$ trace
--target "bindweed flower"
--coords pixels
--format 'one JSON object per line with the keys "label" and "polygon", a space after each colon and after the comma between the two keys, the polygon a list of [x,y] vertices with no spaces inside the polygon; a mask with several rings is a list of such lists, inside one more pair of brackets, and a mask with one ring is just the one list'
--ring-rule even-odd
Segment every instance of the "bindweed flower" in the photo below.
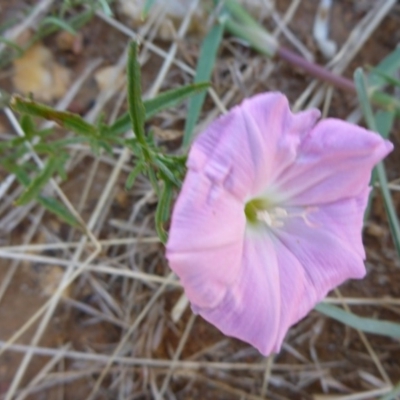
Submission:
{"label": "bindweed flower", "polygon": [[319,110],[310,110],[292,115],[286,97],[279,93],[265,93],[246,100],[213,123],[194,142],[188,158],[188,171],[180,194],[174,209],[167,247],[167,255],[171,268],[180,278],[194,311],[225,333],[250,343],[265,355],[278,352],[288,328],[301,319],[333,288],[350,278],[362,278],[365,274],[364,260],[365,256],[361,234],[364,214],[370,190],[368,186],[373,166],[385,157],[393,148],[392,144],[373,132],[337,119],[326,119],[316,123],[320,115]]}

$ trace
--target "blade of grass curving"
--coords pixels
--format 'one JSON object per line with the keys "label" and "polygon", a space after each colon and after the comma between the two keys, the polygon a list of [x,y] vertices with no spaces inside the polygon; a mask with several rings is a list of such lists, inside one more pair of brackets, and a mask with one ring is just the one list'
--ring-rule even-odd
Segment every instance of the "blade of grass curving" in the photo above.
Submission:
{"label": "blade of grass curving", "polygon": [[[396,212],[388,186],[388,183],[385,169],[383,164],[381,161],[376,167],[377,178],[379,182],[383,198],[392,236],[398,254],[400,257],[400,227]],[[354,79],[358,97],[363,112],[368,126],[370,129],[376,132],[379,130],[369,101],[365,77],[361,68],[358,68],[354,74]]]}
{"label": "blade of grass curving", "polygon": [[[197,93],[204,91],[209,87],[209,83],[205,82],[192,84],[163,92],[157,96],[155,98],[143,101],[143,103],[145,110],[145,119],[147,120],[158,113],[164,110],[177,105],[184,100]],[[117,119],[114,124],[109,127],[108,134],[111,135],[118,135],[127,132],[131,127],[131,119],[128,112]]]}
{"label": "blade of grass curving", "polygon": [[59,18],[53,16],[49,16],[49,17],[44,18],[41,23],[41,26],[44,27],[47,25],[54,26],[62,30],[64,30],[72,34],[72,35],[76,35],[77,33],[76,31],[70,24],[63,20]]}
{"label": "blade of grass curving", "polygon": [[[215,24],[205,37],[201,47],[195,75],[194,82],[198,83],[210,80],[212,71],[216,61],[217,52],[221,42],[224,30],[224,24]],[[185,124],[183,140],[183,146],[186,147],[190,144],[193,135],[193,131],[198,119],[205,99],[206,94],[205,92],[196,95],[191,98],[189,102],[187,117]]]}
{"label": "blade of grass curving", "polygon": [[327,316],[353,328],[368,333],[370,333],[393,338],[400,338],[400,324],[388,321],[362,317],[346,311],[338,307],[329,304],[319,303],[314,307],[317,311]]}
{"label": "blade of grass curving", "polygon": [[[89,9],[75,15],[64,22],[69,26],[75,31],[77,31],[85,25],[91,20],[94,15],[93,9]],[[38,30],[33,36],[31,40],[28,43],[27,47],[30,47],[33,43],[58,31],[62,29],[59,25],[51,24],[47,24],[49,25],[41,26]]]}
{"label": "blade of grass curving", "polygon": [[145,147],[148,147],[145,138],[145,129],[144,125],[145,121],[145,109],[142,101],[141,92],[141,75],[140,66],[137,58],[138,52],[138,47],[137,43],[133,41],[130,45],[127,66],[128,98],[129,114],[134,133],[140,143]]}

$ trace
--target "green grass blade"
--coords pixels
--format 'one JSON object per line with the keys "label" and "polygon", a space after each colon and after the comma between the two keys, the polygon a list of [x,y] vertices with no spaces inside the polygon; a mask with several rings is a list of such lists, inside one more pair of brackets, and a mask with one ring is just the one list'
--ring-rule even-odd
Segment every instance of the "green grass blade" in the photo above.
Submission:
{"label": "green grass blade", "polygon": [[[76,15],[65,21],[65,24],[72,28],[76,32],[90,21],[94,15],[94,11],[92,9],[88,9]],[[28,47],[37,41],[54,33],[64,28],[54,24],[46,24],[48,25],[41,26],[28,43]]]}
{"label": "green grass blade", "polygon": [[[157,96],[155,98],[143,101],[143,103],[145,110],[145,119],[147,120],[158,113],[164,110],[177,105],[184,100],[197,93],[204,91],[209,87],[209,83],[203,82],[200,83],[192,84],[163,92]],[[131,127],[131,120],[128,112],[117,119],[114,124],[109,127],[108,135],[118,135],[127,132]]]}
{"label": "green grass blade", "polygon": [[129,174],[125,184],[125,188],[128,190],[131,189],[138,175],[144,171],[144,164],[140,162],[136,164],[136,165],[131,171]]}
{"label": "green grass blade", "polygon": [[13,162],[6,161],[2,161],[1,165],[9,172],[15,175],[20,184],[21,184],[26,187],[30,184],[31,180],[27,172],[20,166],[17,163]]}
{"label": "green grass blade", "polygon": [[377,175],[381,190],[383,195],[385,207],[393,240],[398,254],[400,257],[400,228],[398,219],[396,211],[392,201],[391,193],[388,187],[388,182],[385,169],[383,163],[379,163],[376,168],[377,168]]}
{"label": "green grass blade", "polygon": [[[386,173],[383,163],[381,161],[376,167],[376,172],[382,194],[392,236],[398,254],[400,257],[400,227],[396,212],[388,185]],[[362,69],[358,68],[355,72],[354,77],[355,84],[360,104],[369,128],[377,133],[378,129],[370,103],[364,75]]]}
{"label": "green grass blade", "polygon": [[[196,83],[210,80],[212,71],[215,65],[217,53],[223,34],[224,28],[223,24],[216,24],[210,31],[205,38],[201,47],[194,81]],[[186,147],[191,143],[194,128],[197,122],[205,99],[206,93],[201,93],[191,97],[189,104],[187,117],[185,125],[183,140],[183,146]]]}
{"label": "green grass blade", "polygon": [[168,182],[164,182],[164,186],[159,197],[159,203],[158,201],[155,217],[156,229],[162,243],[164,244],[167,242],[168,236],[164,228],[164,223],[169,219],[173,194],[172,186]]}
{"label": "green grass blade", "polygon": [[371,95],[371,98],[374,104],[384,109],[389,111],[393,111],[397,117],[400,117],[400,101],[396,98],[393,96],[383,92],[374,90],[370,91]]}
{"label": "green grass blade", "polygon": [[32,119],[29,115],[23,115],[20,121],[21,127],[25,135],[26,139],[30,141],[32,140],[36,133],[36,128],[34,123]]}
{"label": "green grass blade", "polygon": [[210,84],[207,82],[200,82],[189,85],[175,89],[169,90],[162,93],[156,97],[145,102],[146,120],[163,110],[174,106],[185,99],[202,92],[209,88]]}
{"label": "green grass blade", "polygon": [[329,304],[319,303],[314,307],[317,311],[329,317],[355,329],[368,333],[395,338],[400,338],[400,324],[388,321],[380,320],[369,318],[361,317],[337,307]]}
{"label": "green grass blade", "polygon": [[29,184],[26,189],[16,202],[16,205],[23,205],[37,198],[39,194],[42,189],[48,182],[52,177],[55,172],[59,169],[59,164],[61,161],[58,156],[53,156],[48,159],[46,164],[40,172]]}
{"label": "green grass blade", "polygon": [[141,92],[141,75],[140,66],[137,58],[138,54],[138,46],[136,42],[132,42],[130,45],[127,67],[128,95],[129,115],[134,132],[138,140],[141,144],[146,146],[145,137],[145,130],[144,126],[145,120],[145,109],[142,101]]}
{"label": "green grass blade", "polygon": [[65,206],[55,199],[50,197],[40,196],[37,199],[40,204],[46,209],[50,212],[58,216],[62,220],[72,226],[75,227],[79,226],[79,222],[76,219]]}
{"label": "green grass blade", "polygon": [[[376,67],[381,72],[388,76],[393,76],[396,71],[400,68],[400,47],[392,52],[381,61]],[[370,74],[368,77],[368,85],[373,88],[378,87],[382,87],[387,83],[385,78],[381,76],[374,74]]]}
{"label": "green grass blade", "polygon": [[67,31],[73,35],[77,34],[76,30],[69,24],[65,21],[59,18],[51,16],[48,17],[44,18],[41,23],[42,28],[43,27],[47,25],[54,26],[55,26],[60,29],[63,30]]}
{"label": "green grass blade", "polygon": [[395,113],[392,111],[388,111],[380,110],[376,113],[375,118],[375,122],[377,130],[381,135],[383,137],[386,139],[388,138],[391,130],[393,126],[395,119]]}
{"label": "green grass blade", "polygon": [[385,84],[390,84],[394,86],[399,86],[400,88],[400,80],[393,77],[382,71],[378,68],[372,68],[370,74],[372,75],[377,75],[383,78]]}

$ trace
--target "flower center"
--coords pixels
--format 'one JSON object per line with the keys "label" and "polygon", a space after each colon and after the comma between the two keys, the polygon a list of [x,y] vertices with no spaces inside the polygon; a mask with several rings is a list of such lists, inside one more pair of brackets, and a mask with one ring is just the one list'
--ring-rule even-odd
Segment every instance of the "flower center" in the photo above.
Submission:
{"label": "flower center", "polygon": [[284,226],[284,220],[288,218],[302,218],[306,224],[311,227],[316,227],[308,218],[308,214],[317,210],[315,207],[306,207],[300,212],[288,212],[285,208],[277,206],[266,199],[256,198],[246,203],[244,211],[248,222],[253,225],[263,223],[272,228],[278,228]]}
{"label": "flower center", "polygon": [[268,200],[259,198],[256,198],[246,203],[244,211],[247,219],[249,223],[254,224],[255,224],[260,221],[258,216],[259,212],[265,211],[273,207],[272,206],[272,205]]}

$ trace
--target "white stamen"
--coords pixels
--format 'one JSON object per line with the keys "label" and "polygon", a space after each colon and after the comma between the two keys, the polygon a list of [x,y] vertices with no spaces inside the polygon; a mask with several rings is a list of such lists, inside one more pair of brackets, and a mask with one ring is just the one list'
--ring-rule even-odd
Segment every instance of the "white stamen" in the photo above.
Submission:
{"label": "white stamen", "polygon": [[271,210],[267,211],[268,210],[257,211],[257,219],[261,221],[266,223],[269,227],[273,227],[278,228],[284,226],[284,219],[289,218],[302,218],[307,226],[313,228],[317,227],[317,225],[308,220],[308,216],[310,213],[315,211],[318,209],[315,207],[310,207],[306,208],[303,212],[299,213],[293,213],[289,214],[286,209],[280,207],[276,207]]}
{"label": "white stamen", "polygon": [[262,221],[266,223],[268,226],[272,226],[272,220],[271,216],[268,211],[264,210],[262,211],[257,211],[257,218]]}

